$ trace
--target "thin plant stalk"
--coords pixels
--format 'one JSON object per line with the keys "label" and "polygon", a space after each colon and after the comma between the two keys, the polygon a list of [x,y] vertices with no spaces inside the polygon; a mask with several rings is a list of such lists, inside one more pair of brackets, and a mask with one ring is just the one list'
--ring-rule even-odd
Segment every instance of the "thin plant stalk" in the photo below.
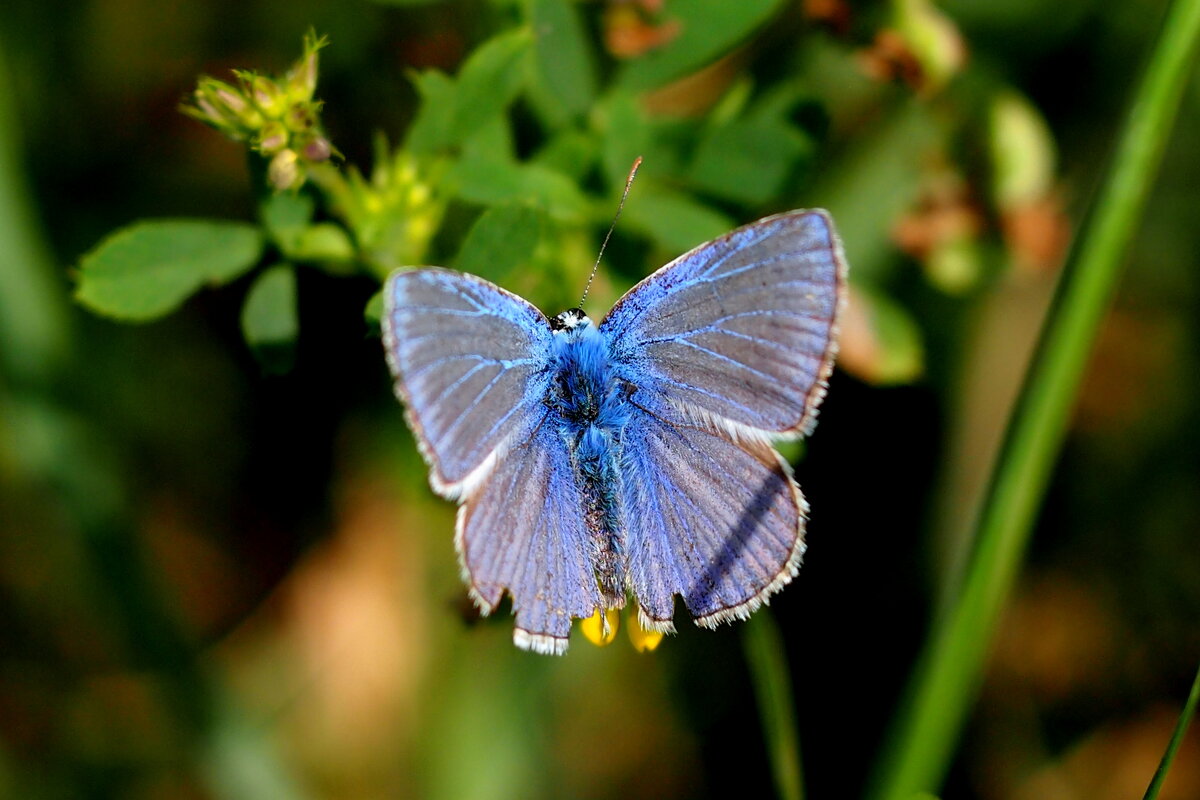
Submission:
{"label": "thin plant stalk", "polygon": [[1165,752],[1144,796],[1144,800],[1156,800],[1157,797],[1175,756],[1180,747],[1200,702],[1200,669],[1199,667],[1192,683],[1190,692]]}
{"label": "thin plant stalk", "polygon": [[871,798],[906,800],[922,792],[937,792],[948,768],[968,710],[974,699],[993,632],[1021,565],[1029,536],[1062,442],[1091,347],[1117,283],[1120,268],[1157,170],[1192,66],[1200,28],[1200,0],[1177,0],[1172,6],[1127,117],[1110,172],[1062,279],[1019,399],[978,520],[975,551],[959,596],[938,620],[922,654],[873,781]]}
{"label": "thin plant stalk", "polygon": [[790,672],[782,638],[777,624],[767,609],[763,609],[746,624],[743,636],[744,648],[759,709],[767,751],[779,797],[783,800],[803,800],[804,794],[800,749],[790,682]]}

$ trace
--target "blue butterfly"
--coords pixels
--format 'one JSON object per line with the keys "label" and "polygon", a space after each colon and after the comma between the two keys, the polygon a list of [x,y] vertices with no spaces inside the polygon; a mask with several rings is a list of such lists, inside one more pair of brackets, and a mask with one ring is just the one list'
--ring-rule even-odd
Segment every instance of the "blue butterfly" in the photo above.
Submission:
{"label": "blue butterfly", "polygon": [[762,219],[693,249],[636,285],[596,325],[577,307],[548,319],[530,303],[483,279],[435,267],[396,272],[386,282],[383,328],[387,359],[437,493],[459,502],[455,541],[464,580],[482,613],[494,611],[506,591],[512,596],[516,646],[542,653],[563,654],[573,621],[636,600],[640,623],[648,630],[673,632],[675,596],[679,594],[698,625],[709,627],[748,615],[796,575],[803,555],[807,503],[770,439],[810,433],[835,357],[837,321],[845,297],[847,267],[832,221],[823,210],[801,210]]}

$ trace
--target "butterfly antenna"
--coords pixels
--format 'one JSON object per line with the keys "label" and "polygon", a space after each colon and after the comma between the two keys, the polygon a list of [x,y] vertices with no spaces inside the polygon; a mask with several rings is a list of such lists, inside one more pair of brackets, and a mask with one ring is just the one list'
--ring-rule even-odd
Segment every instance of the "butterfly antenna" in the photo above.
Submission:
{"label": "butterfly antenna", "polygon": [[580,308],[586,299],[601,259],[621,213],[623,207],[643,158],[639,155],[634,162],[629,173],[616,213],[608,231],[605,236],[590,274],[579,304]]}

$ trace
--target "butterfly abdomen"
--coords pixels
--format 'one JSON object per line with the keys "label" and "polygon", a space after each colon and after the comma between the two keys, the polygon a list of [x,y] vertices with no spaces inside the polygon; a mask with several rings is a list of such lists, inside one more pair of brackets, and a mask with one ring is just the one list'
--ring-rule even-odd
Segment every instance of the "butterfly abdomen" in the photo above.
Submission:
{"label": "butterfly abdomen", "polygon": [[620,437],[628,416],[617,381],[611,369],[604,341],[590,321],[583,317],[582,322],[571,329],[555,331],[555,374],[546,403],[555,414],[560,432],[570,450],[582,497],[584,518],[589,535],[593,571],[606,604],[616,608],[624,603],[624,526],[622,522],[620,479],[617,463]]}

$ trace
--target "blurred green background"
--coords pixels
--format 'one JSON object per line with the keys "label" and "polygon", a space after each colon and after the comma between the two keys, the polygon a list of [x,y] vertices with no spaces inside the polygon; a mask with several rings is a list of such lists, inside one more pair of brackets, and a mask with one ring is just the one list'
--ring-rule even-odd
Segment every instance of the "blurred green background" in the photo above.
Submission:
{"label": "blurred green background", "polygon": [[[299,332],[281,367],[248,347],[239,322],[251,275],[192,297],[174,315],[132,326],[89,313],[71,299],[81,257],[113,230],[148,216],[254,220],[266,193],[260,160],[177,110],[202,73],[226,80],[231,67],[283,74],[310,26],[328,37],[318,87],[325,133],[348,161],[369,173],[377,131],[405,152],[419,150],[406,136],[422,108],[413,82],[433,68],[453,76],[482,41],[527,24],[549,1],[7,0],[0,21],[0,795],[7,797],[462,798],[770,796],[775,790],[740,625],[709,633],[684,624],[653,653],[636,653],[625,636],[601,649],[576,636],[566,659],[517,652],[508,618],[475,619],[459,577],[452,544],[453,506],[434,497],[390,386],[378,338],[362,315],[387,257],[303,265],[296,271]],[[704,238],[768,213],[807,205],[830,208],[844,238],[854,280],[839,364],[814,437],[788,451],[812,508],[805,568],[769,608],[785,642],[808,797],[859,796],[921,644],[959,577],[980,495],[1068,245],[1089,209],[1167,3],[1018,0],[758,2],[614,0],[568,4],[592,77],[574,86],[544,36],[529,55],[530,87],[475,137],[417,157],[443,207],[422,260],[460,266],[482,213],[534,209],[527,260],[495,279],[555,312],[576,301],[633,156],[648,158],[588,303],[593,318],[638,279]],[[1113,308],[1102,330],[1027,561],[1001,625],[943,797],[1101,799],[1140,796],[1165,746],[1200,651],[1200,150],[1200,85],[1192,79]],[[1200,798],[1200,739],[1192,732],[1160,797]],[[511,150],[504,163],[541,165],[504,191],[478,178],[496,148]],[[346,222],[336,203],[311,184],[319,221]]]}

